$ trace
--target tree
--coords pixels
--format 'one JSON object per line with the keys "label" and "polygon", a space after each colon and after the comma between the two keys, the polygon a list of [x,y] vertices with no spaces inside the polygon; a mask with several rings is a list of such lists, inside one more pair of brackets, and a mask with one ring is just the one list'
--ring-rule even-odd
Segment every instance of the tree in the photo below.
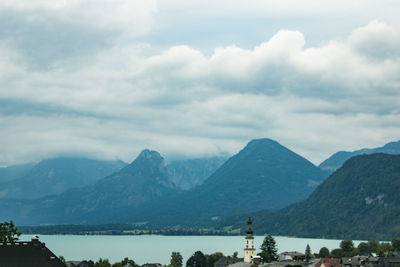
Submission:
{"label": "tree", "polygon": [[378,253],[380,257],[385,256],[391,256],[392,254],[393,248],[391,244],[392,243],[385,242],[381,242],[379,245],[378,249]]}
{"label": "tree", "polygon": [[367,243],[369,247],[370,253],[378,253],[379,247],[379,241],[377,240],[369,240]]}
{"label": "tree", "polygon": [[305,251],[305,258],[306,262],[309,262],[312,257],[311,249],[310,248],[309,244],[307,244]]}
{"label": "tree", "polygon": [[0,242],[6,243],[7,242],[14,242],[18,240],[21,233],[19,232],[18,231],[14,224],[12,220],[9,222],[0,223]]}
{"label": "tree", "polygon": [[172,267],[182,267],[183,263],[183,259],[182,255],[178,252],[172,252],[171,254],[171,258],[170,263]]}
{"label": "tree", "polygon": [[345,252],[350,252],[354,250],[354,244],[352,240],[350,239],[344,239],[346,240],[342,240],[340,244],[340,248]]}
{"label": "tree", "polygon": [[342,249],[338,248],[337,249],[333,249],[331,252],[331,257],[336,258],[340,258],[344,257],[344,254]]}
{"label": "tree", "polygon": [[319,257],[322,258],[328,258],[330,253],[329,249],[325,247],[322,247],[319,252]]}
{"label": "tree", "polygon": [[138,265],[132,260],[127,257],[126,257],[120,262],[115,263],[111,266],[114,267],[123,267],[129,264],[132,266],[137,267]]}
{"label": "tree", "polygon": [[111,265],[108,260],[109,259],[104,259],[104,261],[101,257],[94,265],[94,267],[111,267]]}
{"label": "tree", "polygon": [[65,258],[62,256],[57,257],[59,258],[59,260],[65,264],[66,262]]}
{"label": "tree", "polygon": [[186,263],[186,267],[207,267],[207,260],[204,254],[200,251],[196,251],[187,261]]}
{"label": "tree", "polygon": [[233,258],[237,258],[238,257],[238,253],[239,252],[235,251],[232,256]]}
{"label": "tree", "polygon": [[394,251],[400,251],[400,238],[398,237],[396,237],[392,239],[392,246]]}
{"label": "tree", "polygon": [[278,256],[277,255],[277,250],[276,243],[274,239],[271,235],[267,235],[264,239],[264,240],[261,246],[261,252],[258,254],[263,262],[271,262],[277,260]]}
{"label": "tree", "polygon": [[370,248],[366,242],[362,242],[357,246],[359,247],[357,247],[361,255],[369,255],[370,253]]}
{"label": "tree", "polygon": [[224,257],[223,253],[219,252],[217,252],[209,255],[205,255],[207,260],[207,267],[214,267],[216,262],[221,258]]}

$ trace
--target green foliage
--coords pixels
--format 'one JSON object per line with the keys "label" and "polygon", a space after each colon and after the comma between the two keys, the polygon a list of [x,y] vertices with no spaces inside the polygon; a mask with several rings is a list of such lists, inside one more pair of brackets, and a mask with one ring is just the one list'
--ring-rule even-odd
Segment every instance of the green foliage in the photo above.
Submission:
{"label": "green foliage", "polygon": [[17,228],[14,224],[12,220],[9,222],[0,223],[0,242],[14,242],[18,240],[21,234],[22,233],[18,232]]}
{"label": "green foliage", "polygon": [[344,254],[342,249],[338,248],[337,249],[333,249],[331,252],[330,256],[333,258],[340,258],[344,257]]}
{"label": "green foliage", "polygon": [[94,265],[94,267],[112,267],[108,259],[104,259],[100,258]]}
{"label": "green foliage", "polygon": [[377,240],[369,240],[367,244],[368,244],[370,253],[378,253],[379,247],[379,241]]}
{"label": "green foliage", "polygon": [[385,242],[380,242],[376,240],[371,240],[367,242],[361,242],[356,249],[354,248],[354,244],[352,240],[348,239],[344,239],[340,244],[340,248],[332,250],[330,256],[336,258],[348,257],[352,257],[358,255],[370,255],[371,253],[375,253],[382,257],[389,257],[393,256],[394,249],[391,243]]}
{"label": "green foliage", "polygon": [[137,267],[138,265],[132,260],[126,257],[120,262],[115,263],[111,266],[114,267],[123,267],[127,265],[128,264],[133,265],[131,266]]}
{"label": "green foliage", "polygon": [[235,251],[232,256],[233,258],[237,258],[238,257],[238,253],[239,252]]}
{"label": "green foliage", "polygon": [[357,247],[355,249],[353,241],[350,239],[343,239],[340,244],[340,248],[335,249],[331,251],[331,257],[336,258],[348,257],[352,257],[357,255],[360,253]]}
{"label": "green foliage", "polygon": [[186,267],[207,267],[207,260],[205,255],[200,251],[196,251],[187,261],[186,263]]}
{"label": "green foliage", "polygon": [[352,240],[350,239],[344,239],[346,240],[342,240],[340,244],[340,248],[345,252],[350,252],[354,250],[354,244]]}
{"label": "green foliage", "polygon": [[260,256],[262,261],[266,263],[267,262],[271,262],[277,260],[278,256],[277,255],[277,248],[276,243],[274,239],[271,235],[267,235],[264,239],[264,240],[261,246],[261,251],[258,255]]}
{"label": "green foliage", "polygon": [[362,242],[357,246],[359,247],[357,247],[361,255],[369,255],[370,253],[370,248],[368,244],[369,243],[363,242]]}
{"label": "green foliage", "polygon": [[381,257],[387,256],[391,256],[393,251],[393,247],[392,247],[391,243],[386,242],[383,242],[379,243],[378,251],[378,255]]}
{"label": "green foliage", "polygon": [[322,247],[319,252],[319,257],[322,258],[328,258],[330,254],[330,252],[328,248],[324,247]]}
{"label": "green foliage", "polygon": [[305,257],[306,262],[309,262],[310,260],[313,256],[311,252],[311,249],[308,243],[305,250],[305,255],[306,259]]}
{"label": "green foliage", "polygon": [[183,259],[182,255],[178,252],[172,252],[171,255],[170,265],[173,267],[182,267],[183,263]]}
{"label": "green foliage", "polygon": [[62,256],[57,257],[59,258],[61,262],[66,263],[66,261],[64,257]]}
{"label": "green foliage", "polygon": [[210,267],[214,267],[216,262],[221,258],[224,257],[223,253],[219,252],[217,252],[209,255],[205,255],[207,260],[207,266]]}
{"label": "green foliage", "polygon": [[392,246],[394,251],[400,251],[400,238],[398,237],[396,237],[392,239]]}

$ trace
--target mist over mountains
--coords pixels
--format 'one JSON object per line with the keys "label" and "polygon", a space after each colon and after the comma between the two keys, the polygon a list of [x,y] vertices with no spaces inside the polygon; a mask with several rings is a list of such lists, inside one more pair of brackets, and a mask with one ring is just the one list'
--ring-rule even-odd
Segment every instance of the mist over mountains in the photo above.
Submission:
{"label": "mist over mountains", "polygon": [[182,161],[178,161],[172,162],[166,166],[168,172],[171,180],[173,182],[180,188],[184,190],[188,190],[192,188],[200,185],[215,171],[229,158],[227,157],[211,157],[209,158],[200,158]]}
{"label": "mist over mountains", "polygon": [[[91,185],[98,181],[98,180],[119,170],[127,164],[121,161],[103,161],[80,158],[57,158],[44,160],[35,165],[31,164],[26,165],[26,171],[22,172],[18,166],[13,168],[20,172],[11,173],[14,179],[9,179],[10,175],[4,174],[8,181],[2,183],[0,179],[0,198],[39,198],[48,195],[53,195],[62,193],[71,188],[80,187]],[[7,168],[12,168],[12,166]]]}
{"label": "mist over mountains", "polygon": [[179,188],[172,182],[162,157],[157,151],[144,150],[136,160],[119,171],[98,181],[93,185],[68,190],[60,195],[50,196],[27,203],[23,200],[15,201],[16,210],[7,208],[7,200],[1,201],[5,205],[1,216],[13,218],[21,224],[34,223],[38,224],[81,223],[98,223],[123,221],[128,222],[144,221],[172,225],[183,223],[189,225],[201,223],[212,223],[216,218],[249,210],[253,211],[263,208],[278,209],[296,201],[306,198],[324,178],[324,173],[310,162],[274,141],[269,139],[260,139],[252,141],[241,151],[226,162],[211,175],[203,184],[185,192]]}
{"label": "mist over mountains", "polygon": [[[12,219],[20,225],[63,224],[104,224],[115,223],[146,224],[161,227],[183,226],[218,227],[238,227],[250,213],[255,217],[255,228],[258,233],[271,233],[283,235],[333,237],[339,237],[350,234],[354,237],[374,236],[385,237],[385,233],[393,235],[400,224],[396,215],[398,203],[394,193],[398,187],[400,163],[399,156],[380,154],[353,157],[327,179],[330,170],[319,168],[304,158],[273,140],[264,138],[250,141],[242,150],[228,159],[221,157],[188,160],[166,164],[160,152],[144,149],[131,164],[120,162],[108,162],[109,166],[105,167],[104,163],[73,159],[56,159],[44,161],[36,165],[23,176],[0,184],[0,192],[5,192],[0,200],[0,221]],[[381,148],[395,153],[399,142],[392,142]],[[55,188],[63,188],[63,192],[50,194]],[[372,152],[372,150],[363,149],[352,153]],[[62,183],[63,179],[70,179],[68,186]],[[31,186],[20,186],[22,180]],[[21,194],[30,188],[32,193]],[[375,218],[375,224],[366,223]],[[391,223],[385,222],[385,218],[391,218]],[[109,173],[101,177],[102,172]],[[15,187],[5,187],[11,184]],[[35,197],[37,193],[41,198]]]}

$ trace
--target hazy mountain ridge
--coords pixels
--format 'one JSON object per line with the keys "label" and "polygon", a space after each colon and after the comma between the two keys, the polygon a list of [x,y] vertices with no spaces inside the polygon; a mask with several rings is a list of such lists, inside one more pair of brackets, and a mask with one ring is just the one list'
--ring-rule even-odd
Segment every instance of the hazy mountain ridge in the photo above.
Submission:
{"label": "hazy mountain ridge", "polygon": [[[117,173],[100,180],[94,185],[76,189],[72,189],[60,195],[42,198],[28,203],[24,200],[17,202],[15,210],[2,212],[2,217],[14,218],[18,222],[24,224],[59,223],[101,223],[122,222],[133,223],[143,221],[163,225],[175,225],[179,224],[194,225],[215,223],[210,219],[246,211],[253,211],[264,208],[277,209],[306,197],[312,192],[313,188],[309,186],[311,180],[319,183],[324,179],[323,172],[307,160],[270,139],[260,139],[252,141],[236,155],[232,157],[226,162],[200,186],[188,191],[179,190],[171,181],[163,159],[158,152],[145,150],[139,155],[137,159]],[[5,199],[0,205],[5,208],[9,202]]]}
{"label": "hazy mountain ridge", "polygon": [[171,181],[175,183],[178,187],[184,190],[188,190],[200,185],[214,172],[229,158],[226,157],[211,157],[207,158],[201,158],[193,159],[182,161],[178,161],[172,162],[166,166]]}
{"label": "hazy mountain ridge", "polygon": [[[354,157],[349,160],[314,191],[308,199],[289,206],[277,212],[264,211],[253,213],[254,219],[254,228],[258,234],[269,233],[279,235],[284,235],[304,237],[346,238],[361,239],[378,239],[382,240],[389,239],[400,234],[400,196],[398,192],[400,185],[400,155],[389,155],[381,154],[363,155]],[[226,218],[221,222],[221,226],[228,225],[238,226],[248,214],[243,214],[235,217]]]}
{"label": "hazy mountain ridge", "polygon": [[119,161],[103,161],[81,158],[55,158],[51,159],[43,160],[32,167],[26,174],[19,178],[0,184],[0,198],[37,198],[49,195],[53,195],[62,193],[71,188],[82,187],[93,184],[102,178],[115,172],[126,166],[126,163]]}
{"label": "hazy mountain ridge", "polygon": [[35,163],[25,163],[27,164],[22,164],[9,166],[5,167],[0,167],[0,184],[6,182],[20,178],[27,174],[35,165]]}
{"label": "hazy mountain ridge", "polygon": [[322,162],[319,166],[322,170],[325,170],[333,172],[334,171],[343,165],[343,163],[352,157],[359,155],[366,154],[380,153],[393,154],[400,154],[400,141],[392,142],[388,143],[381,147],[371,149],[367,148],[362,149],[351,152],[345,151],[340,151],[335,153],[327,159]]}
{"label": "hazy mountain ridge", "polygon": [[90,222],[101,223],[107,221],[113,222],[115,218],[120,220],[128,215],[125,214],[140,208],[146,202],[160,197],[164,194],[172,194],[178,192],[175,185],[169,181],[163,158],[155,151],[143,150],[136,160],[119,171],[111,175],[100,180],[94,185],[69,190],[64,193],[59,195],[46,197],[28,202],[25,200],[15,200],[16,209],[10,209],[10,200],[7,199],[0,201],[0,206],[5,212],[0,214],[0,216],[14,218],[18,222],[22,224],[54,224],[77,223],[85,224]]}

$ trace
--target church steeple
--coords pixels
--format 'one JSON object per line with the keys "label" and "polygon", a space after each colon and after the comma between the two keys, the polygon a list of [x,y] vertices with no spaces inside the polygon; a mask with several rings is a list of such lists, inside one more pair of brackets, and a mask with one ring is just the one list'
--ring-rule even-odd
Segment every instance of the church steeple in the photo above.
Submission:
{"label": "church steeple", "polygon": [[248,227],[246,231],[247,236],[245,237],[246,243],[246,245],[244,251],[244,262],[251,263],[252,261],[252,259],[255,255],[255,250],[253,241],[254,241],[252,225],[252,220],[249,216],[248,223]]}
{"label": "church steeple", "polygon": [[246,231],[247,235],[247,237],[253,236],[252,221],[251,217],[250,216],[248,220],[247,224],[248,222],[248,227]]}

